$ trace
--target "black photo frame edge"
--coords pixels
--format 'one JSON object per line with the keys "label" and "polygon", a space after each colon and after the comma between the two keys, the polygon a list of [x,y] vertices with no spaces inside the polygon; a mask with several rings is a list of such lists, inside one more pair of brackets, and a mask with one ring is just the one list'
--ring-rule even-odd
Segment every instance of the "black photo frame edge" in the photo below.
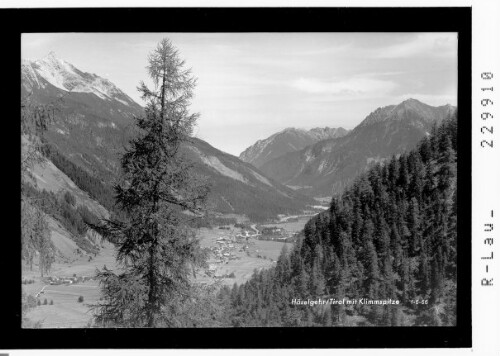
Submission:
{"label": "black photo frame edge", "polygon": [[[3,331],[0,343],[2,349],[146,348],[308,348],[417,348],[472,347],[471,302],[471,147],[471,15],[472,7],[437,7],[433,8],[156,8],[0,9],[0,26],[2,30],[4,80],[1,88],[8,134],[2,140],[4,156],[9,168],[7,193],[9,204],[7,223],[17,222],[4,231],[4,244],[0,261],[0,277],[9,293],[0,293],[0,321]],[[379,327],[289,328],[158,329],[22,329],[20,314],[21,287],[20,280],[20,210],[19,193],[20,181],[18,173],[20,150],[19,135],[9,132],[20,130],[18,118],[20,114],[19,105],[10,105],[20,101],[21,34],[32,32],[458,32],[458,112],[459,120],[458,143],[458,265],[457,327]],[[11,153],[13,146],[17,149],[16,154]]]}

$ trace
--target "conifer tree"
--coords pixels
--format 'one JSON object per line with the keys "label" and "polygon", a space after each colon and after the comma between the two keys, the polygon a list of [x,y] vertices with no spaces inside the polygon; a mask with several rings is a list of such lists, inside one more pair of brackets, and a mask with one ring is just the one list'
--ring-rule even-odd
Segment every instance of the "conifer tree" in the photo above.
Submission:
{"label": "conifer tree", "polygon": [[311,275],[309,281],[309,289],[313,297],[320,297],[324,294],[325,284],[324,277],[320,269],[319,264],[317,261],[313,264],[311,271]]}
{"label": "conifer tree", "polygon": [[415,255],[418,249],[418,245],[420,238],[421,233],[420,230],[421,224],[419,207],[417,199],[413,197],[410,202],[408,214],[408,226],[410,233],[410,240],[408,244],[409,246],[409,256],[411,257]]}
{"label": "conifer tree", "polygon": [[329,305],[323,313],[322,318],[322,325],[328,327],[332,326],[332,311],[330,306]]}
{"label": "conifer tree", "polygon": [[208,191],[207,185],[193,174],[191,164],[181,153],[180,146],[188,140],[199,114],[188,113],[196,81],[192,76],[190,70],[184,69],[185,62],[180,59],[178,52],[168,39],[163,39],[148,57],[148,74],[154,85],[153,89],[148,88],[143,81],[138,88],[146,104],[144,116],[136,118],[137,134],[121,158],[122,178],[115,186],[117,206],[126,213],[127,220],[106,220],[100,226],[92,226],[117,247],[117,260],[122,267],[119,274],[105,268],[97,273],[102,287],[102,298],[95,307],[96,321],[105,325],[137,327],[181,326],[182,322],[178,310],[182,301],[190,298],[191,287],[188,274],[203,262],[197,238],[187,225],[188,216],[183,211],[199,212]]}
{"label": "conifer tree", "polygon": [[296,289],[300,297],[305,298],[309,295],[309,279],[307,273],[306,273],[304,264],[301,258],[299,261],[298,270],[298,274],[295,279],[295,283]]}
{"label": "conifer tree", "polygon": [[35,248],[38,252],[39,258],[39,269],[42,278],[45,272],[46,273],[50,271],[52,264],[55,260],[55,247],[50,237],[50,232],[48,223],[45,218],[42,211],[39,209],[35,209],[35,218],[34,229],[35,239],[34,237],[35,244]]}
{"label": "conifer tree", "polygon": [[276,271],[275,275],[276,281],[280,286],[287,284],[289,280],[291,273],[291,268],[289,255],[287,245],[285,244],[282,249],[279,257],[277,263]]}
{"label": "conifer tree", "polygon": [[408,171],[408,164],[407,157],[406,155],[402,155],[399,160],[400,164],[399,179],[399,185],[405,190],[407,189],[410,179]]}

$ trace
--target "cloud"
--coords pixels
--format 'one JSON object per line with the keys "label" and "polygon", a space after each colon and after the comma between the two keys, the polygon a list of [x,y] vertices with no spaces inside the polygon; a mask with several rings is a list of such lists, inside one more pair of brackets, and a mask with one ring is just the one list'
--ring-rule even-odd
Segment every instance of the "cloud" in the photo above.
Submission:
{"label": "cloud", "polygon": [[333,46],[331,45],[323,47],[318,47],[310,49],[297,49],[293,48],[289,54],[289,55],[300,56],[309,56],[332,55],[344,55],[350,51],[353,51],[355,48],[352,43],[344,43],[346,44],[335,45]]}
{"label": "cloud", "polygon": [[375,58],[386,58],[384,59],[419,57],[423,56],[428,57],[447,57],[456,55],[458,40],[456,33],[424,33],[419,35],[412,40],[412,41],[395,45],[389,46],[383,49],[378,49]]}
{"label": "cloud", "polygon": [[307,93],[314,94],[330,94],[344,96],[367,96],[365,95],[375,96],[387,94],[396,88],[397,84],[393,81],[383,80],[367,77],[356,76],[344,80],[336,81],[325,81],[312,78],[301,78],[292,82],[291,86],[294,88]]}
{"label": "cloud", "polygon": [[[26,52],[28,50],[36,50],[47,48],[52,41],[52,36],[49,34],[45,35],[35,34],[22,34],[22,52]],[[46,54],[50,50],[46,49]],[[25,57],[24,53],[23,54],[23,58]]]}

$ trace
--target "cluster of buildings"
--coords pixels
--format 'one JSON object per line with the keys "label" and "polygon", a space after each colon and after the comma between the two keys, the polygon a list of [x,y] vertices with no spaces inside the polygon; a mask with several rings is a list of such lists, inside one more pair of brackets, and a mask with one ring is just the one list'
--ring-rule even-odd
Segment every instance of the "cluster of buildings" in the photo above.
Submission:
{"label": "cluster of buildings", "polygon": [[294,242],[297,236],[297,233],[293,234],[289,233],[288,231],[281,227],[271,226],[273,227],[265,227],[261,229],[261,233],[258,238],[261,240],[273,241],[282,242]]}
{"label": "cluster of buildings", "polygon": [[234,254],[236,240],[233,238],[223,237],[219,237],[216,241],[216,246],[209,247],[212,253],[215,261],[211,263],[209,263],[209,267],[207,273],[210,276],[214,276],[218,265],[227,264],[231,260],[240,258]]}
{"label": "cluster of buildings", "polygon": [[259,235],[260,237],[260,233],[257,233],[251,234],[250,231],[246,230],[243,230],[241,233],[236,235],[236,238],[239,240],[243,240],[243,239],[247,241],[250,239],[248,238],[258,238]]}
{"label": "cluster of buildings", "polygon": [[51,276],[46,278],[45,277],[44,282],[49,284],[51,285],[72,284],[78,283],[82,283],[86,281],[94,279],[94,277],[88,276],[83,276],[63,277]]}
{"label": "cluster of buildings", "polygon": [[[232,236],[223,236],[216,238],[215,245],[209,248],[212,254],[213,258],[209,264],[206,273],[208,276],[216,278],[221,278],[221,276],[216,276],[217,269],[221,265],[229,263],[230,260],[238,259],[242,258],[235,255],[237,247],[239,252],[247,252],[248,255],[249,247],[248,245],[253,243],[248,241],[252,238],[263,240],[268,240],[282,242],[291,242],[295,241],[297,233],[293,234],[281,227],[271,226],[273,227],[263,227],[258,230],[255,228],[242,227],[240,233]],[[226,229],[225,225],[218,228],[221,229]],[[257,255],[258,258],[266,258],[263,256]],[[257,249],[255,253],[259,253]],[[255,231],[250,231],[251,228]]]}

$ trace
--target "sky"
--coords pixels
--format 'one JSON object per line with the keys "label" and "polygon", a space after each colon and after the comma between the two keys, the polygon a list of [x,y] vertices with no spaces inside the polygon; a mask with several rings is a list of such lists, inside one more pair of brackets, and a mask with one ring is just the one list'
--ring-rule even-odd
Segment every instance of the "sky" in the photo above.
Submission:
{"label": "sky", "polygon": [[201,113],[194,135],[221,150],[237,156],[250,145],[288,127],[308,129],[316,127],[341,127],[352,129],[378,107],[396,104],[411,97],[433,106],[449,104],[456,105],[457,95],[457,33],[45,33],[22,35],[22,58],[35,60],[45,57],[51,50],[59,58],[71,63],[79,69],[108,79],[142,106],[137,87],[141,79],[148,83],[146,68],[148,55],[163,37],[169,38],[197,79],[191,111]]}

